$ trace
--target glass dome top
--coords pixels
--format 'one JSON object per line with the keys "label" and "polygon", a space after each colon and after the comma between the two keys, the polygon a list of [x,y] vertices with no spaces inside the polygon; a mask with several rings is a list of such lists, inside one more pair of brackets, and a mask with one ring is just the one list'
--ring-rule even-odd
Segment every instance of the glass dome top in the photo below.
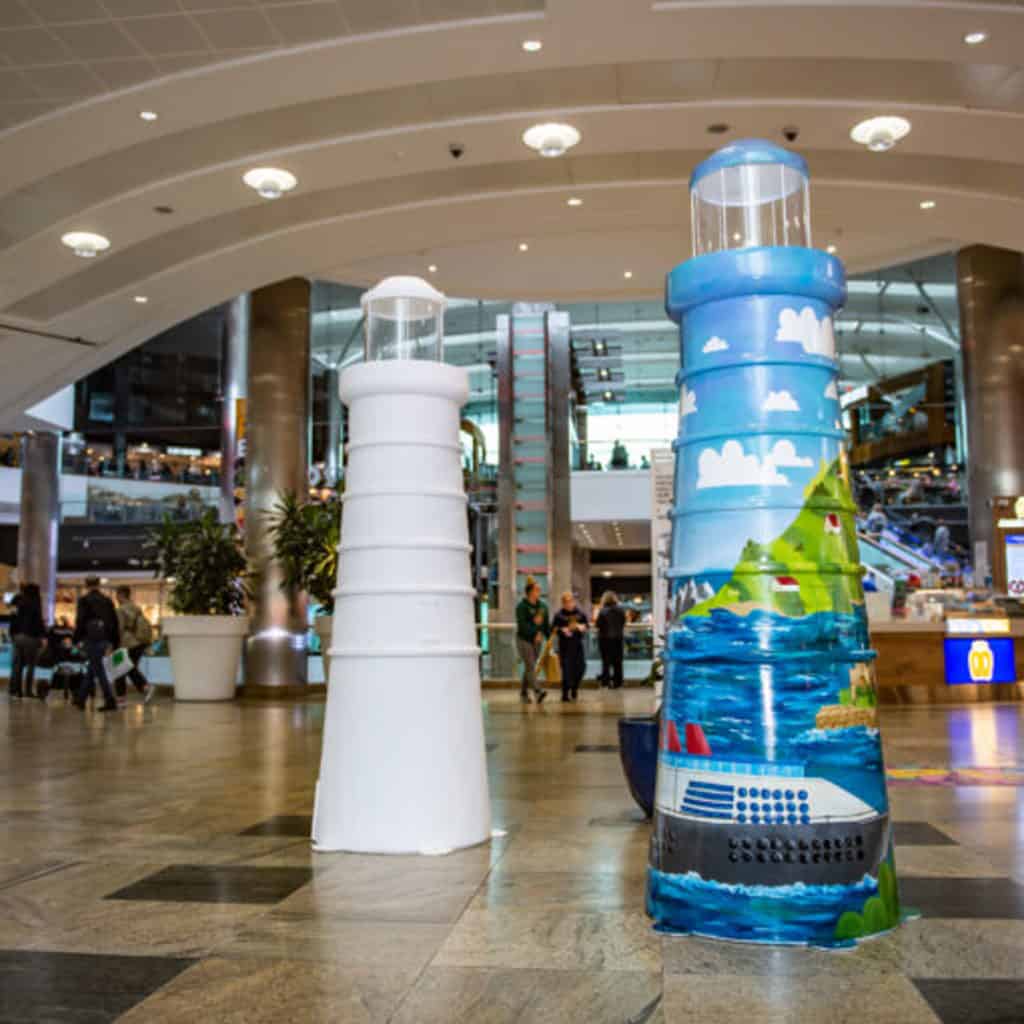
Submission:
{"label": "glass dome top", "polygon": [[691,229],[695,256],[724,250],[764,246],[810,246],[809,177],[806,163],[802,157],[766,140],[751,139],[738,141],[718,151],[698,166],[691,176]]}
{"label": "glass dome top", "polygon": [[409,276],[388,277],[361,296],[361,303],[365,317],[365,360],[370,361],[405,359],[439,361],[443,360],[443,319],[447,301],[445,296],[421,278]]}

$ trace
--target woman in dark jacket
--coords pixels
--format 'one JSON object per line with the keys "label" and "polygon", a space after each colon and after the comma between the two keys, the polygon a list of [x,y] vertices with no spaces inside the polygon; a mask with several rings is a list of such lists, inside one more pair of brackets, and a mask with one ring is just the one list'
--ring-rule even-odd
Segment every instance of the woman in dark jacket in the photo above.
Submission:
{"label": "woman in dark jacket", "polygon": [[14,612],[10,625],[13,653],[9,692],[12,700],[20,700],[22,696],[22,683],[24,678],[25,696],[32,697],[35,671],[40,655],[46,644],[46,629],[43,617],[40,589],[36,583],[24,583],[14,601]]}
{"label": "woman in dark jacket", "polygon": [[602,597],[600,610],[596,620],[602,664],[601,685],[611,688],[621,688],[623,684],[624,630],[626,618],[617,596],[613,591],[606,591]]}
{"label": "woman in dark jacket", "polygon": [[586,616],[578,606],[572,591],[565,591],[561,597],[561,609],[554,617],[551,624],[552,632],[556,635],[558,644],[558,653],[562,675],[562,702],[577,701],[579,686],[585,674],[586,662],[584,647],[584,634],[588,627]]}

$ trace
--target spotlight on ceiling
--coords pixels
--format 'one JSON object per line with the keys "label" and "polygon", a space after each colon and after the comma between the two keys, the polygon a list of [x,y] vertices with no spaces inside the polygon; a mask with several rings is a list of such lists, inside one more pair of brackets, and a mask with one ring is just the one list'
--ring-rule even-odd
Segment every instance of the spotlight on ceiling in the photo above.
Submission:
{"label": "spotlight on ceiling", "polygon": [[279,198],[296,187],[297,181],[295,175],[288,171],[278,168],[263,167],[250,170],[243,177],[244,183],[254,190],[263,198],[270,200]]}
{"label": "spotlight on ceiling", "polygon": [[159,114],[157,112],[150,110],[143,110],[139,112],[139,118],[146,122],[154,122],[159,119]]}
{"label": "spotlight on ceiling", "polygon": [[936,201],[932,200],[922,200],[919,204],[920,209],[925,210],[930,210],[936,208]]}
{"label": "spotlight on ceiling", "polygon": [[567,199],[567,205],[571,207],[579,207],[583,205],[583,202],[582,198],[576,197],[571,197]]}
{"label": "spotlight on ceiling", "polygon": [[561,156],[574,146],[578,144],[581,138],[580,132],[571,125],[559,123],[544,123],[535,125],[524,132],[522,138],[524,143],[544,157],[553,158]]}
{"label": "spotlight on ceiling", "polygon": [[437,272],[438,268],[436,264],[430,264],[428,267],[428,272],[432,274]]}
{"label": "spotlight on ceiling", "polygon": [[540,51],[543,47],[543,42],[538,39],[527,39],[522,42],[521,46],[524,51],[530,53],[535,53]]}
{"label": "spotlight on ceiling", "polygon": [[979,45],[987,41],[988,37],[987,33],[984,31],[973,31],[964,35],[963,40],[966,45],[973,46]]}
{"label": "spotlight on ceiling", "polygon": [[606,381],[610,379],[610,371],[607,367],[602,367],[598,369],[598,379],[601,381]]}
{"label": "spotlight on ceiling", "polygon": [[110,241],[104,236],[90,232],[82,231],[73,231],[63,235],[61,239],[62,243],[73,250],[76,256],[86,259],[92,258],[110,248]]}
{"label": "spotlight on ceiling", "polygon": [[623,273],[623,277],[628,280],[628,279],[632,279],[634,273],[630,270],[625,270]]}
{"label": "spotlight on ceiling", "polygon": [[525,242],[521,242],[518,246],[519,252],[526,252],[529,248],[529,244]]}
{"label": "spotlight on ceiling", "polygon": [[837,249],[836,244],[829,244],[826,248],[826,252],[831,255],[836,253]]}
{"label": "spotlight on ceiling", "polygon": [[884,152],[891,149],[911,131],[911,124],[907,119],[896,116],[878,116],[858,123],[851,131],[852,140],[867,147],[871,152]]}
{"label": "spotlight on ceiling", "polygon": [[137,295],[133,297],[136,304],[145,304],[149,301],[147,296],[143,295]]}
{"label": "spotlight on ceiling", "polygon": [[613,401],[614,397],[614,393],[610,390],[604,390],[602,398],[603,396],[604,401],[609,402]]}

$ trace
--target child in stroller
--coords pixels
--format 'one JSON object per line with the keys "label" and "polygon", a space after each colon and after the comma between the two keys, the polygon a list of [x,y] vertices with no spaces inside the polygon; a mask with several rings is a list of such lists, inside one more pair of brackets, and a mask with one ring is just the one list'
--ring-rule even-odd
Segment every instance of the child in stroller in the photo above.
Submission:
{"label": "child in stroller", "polygon": [[44,701],[49,689],[63,689],[65,701],[69,701],[79,688],[84,670],[85,656],[74,646],[73,631],[65,618],[61,618],[50,631],[46,649],[40,661],[40,667],[53,669],[49,683],[37,685],[37,690]]}

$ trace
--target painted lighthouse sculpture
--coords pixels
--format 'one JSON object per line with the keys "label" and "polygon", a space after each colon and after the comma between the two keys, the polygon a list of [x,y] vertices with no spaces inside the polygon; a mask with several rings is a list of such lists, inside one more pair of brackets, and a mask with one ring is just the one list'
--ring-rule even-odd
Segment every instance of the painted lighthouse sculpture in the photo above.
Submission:
{"label": "painted lighthouse sculpture", "polygon": [[843,449],[832,317],[846,296],[844,267],[835,257],[811,248],[808,172],[803,158],[766,141],[750,140],[725,147],[696,168],[690,182],[694,256],[667,276],[667,313],[681,325],[682,361],[669,580],[671,616],[665,647],[666,674],[647,896],[648,912],[662,930],[757,942],[842,945],[893,927],[899,919],[891,829],[853,507]]}

